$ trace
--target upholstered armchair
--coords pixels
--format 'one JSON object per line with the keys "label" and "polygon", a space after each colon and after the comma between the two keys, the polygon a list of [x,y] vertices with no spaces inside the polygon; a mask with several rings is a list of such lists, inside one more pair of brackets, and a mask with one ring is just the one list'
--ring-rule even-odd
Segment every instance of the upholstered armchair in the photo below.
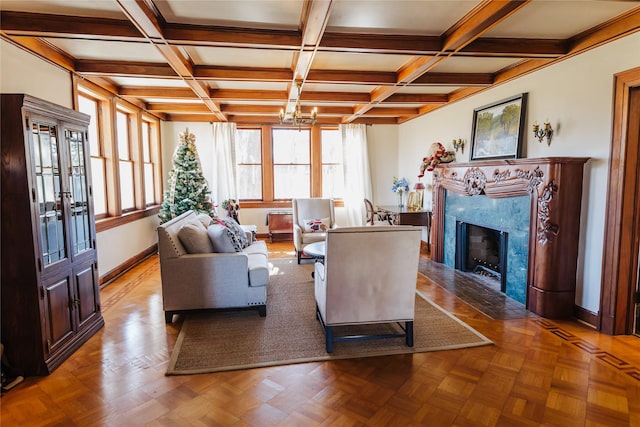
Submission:
{"label": "upholstered armchair", "polygon": [[311,198],[302,199],[292,199],[293,239],[299,265],[304,247],[309,244],[324,240],[326,235],[326,231],[335,227],[335,220],[334,203],[333,199]]}
{"label": "upholstered armchair", "polygon": [[[314,268],[315,296],[317,316],[325,331],[327,352],[332,353],[334,342],[361,339],[405,337],[406,346],[413,347],[413,327],[415,303],[415,297],[420,249],[421,231],[420,227],[406,226],[378,226],[376,227],[341,227],[327,231],[324,263],[316,262]],[[369,336],[340,334],[340,326],[372,324],[379,323],[396,323],[400,326],[397,333],[378,334]]]}

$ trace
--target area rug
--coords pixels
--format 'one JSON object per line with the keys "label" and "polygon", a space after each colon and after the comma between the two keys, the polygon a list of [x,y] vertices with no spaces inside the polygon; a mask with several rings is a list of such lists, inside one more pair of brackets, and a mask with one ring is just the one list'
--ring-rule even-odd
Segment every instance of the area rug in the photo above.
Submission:
{"label": "area rug", "polygon": [[[416,310],[414,324],[414,348],[406,347],[403,338],[342,342],[334,343],[333,354],[326,353],[324,331],[315,316],[314,286],[311,274],[314,267],[310,264],[298,265],[295,259],[276,259],[271,261],[271,275],[268,287],[267,316],[262,318],[254,310],[226,311],[215,311],[188,315],[184,321],[168,366],[167,375],[179,375],[205,373],[317,361],[424,352],[464,348],[491,344],[491,341],[420,294],[416,293]],[[398,328],[396,324],[367,326],[357,332],[367,333],[374,332],[370,328],[376,328],[375,333],[390,333],[389,328]],[[336,329],[336,334],[354,332]]]}

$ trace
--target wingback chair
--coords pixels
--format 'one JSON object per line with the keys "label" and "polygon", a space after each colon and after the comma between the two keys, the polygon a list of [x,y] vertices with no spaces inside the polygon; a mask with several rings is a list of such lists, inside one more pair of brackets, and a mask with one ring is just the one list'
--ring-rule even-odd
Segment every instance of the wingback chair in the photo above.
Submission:
{"label": "wingback chair", "polygon": [[326,235],[326,231],[335,227],[335,218],[334,203],[333,199],[313,198],[301,198],[299,199],[292,199],[292,210],[294,246],[296,251],[298,264],[300,264],[303,250],[306,245],[324,240]]}
{"label": "wingback chair", "polygon": [[[415,304],[415,297],[420,249],[421,231],[420,227],[406,226],[384,226],[368,227],[341,227],[327,231],[324,263],[316,262],[314,268],[315,296],[317,316],[325,331],[327,352],[332,353],[334,342],[358,339],[404,337],[407,346],[413,347],[413,327]],[[334,334],[334,327],[349,325],[362,325],[376,323],[398,323],[404,333],[379,334],[368,336],[356,335],[347,336]]]}

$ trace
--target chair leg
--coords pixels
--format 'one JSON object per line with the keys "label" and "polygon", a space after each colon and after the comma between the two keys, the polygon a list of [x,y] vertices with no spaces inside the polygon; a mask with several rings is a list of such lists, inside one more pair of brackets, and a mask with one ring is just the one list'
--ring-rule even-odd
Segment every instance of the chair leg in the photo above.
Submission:
{"label": "chair leg", "polygon": [[258,305],[258,310],[260,318],[261,317],[266,317],[266,305],[260,305],[259,307]]}
{"label": "chair leg", "polygon": [[326,352],[328,353],[332,353],[333,335],[333,330],[331,326],[326,326]]}
{"label": "chair leg", "polygon": [[297,253],[297,263],[300,264],[301,262],[301,256],[302,252],[300,251],[296,251]]}
{"label": "chair leg", "polygon": [[172,323],[173,316],[173,312],[169,311],[165,311],[165,323]]}
{"label": "chair leg", "polygon": [[412,347],[414,346],[413,325],[414,321],[409,321],[405,322],[406,343],[407,347]]}

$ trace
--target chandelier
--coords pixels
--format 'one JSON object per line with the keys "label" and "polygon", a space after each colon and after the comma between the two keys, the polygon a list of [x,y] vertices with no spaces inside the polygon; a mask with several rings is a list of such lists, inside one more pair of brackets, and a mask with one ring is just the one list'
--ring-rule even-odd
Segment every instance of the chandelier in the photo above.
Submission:
{"label": "chandelier", "polygon": [[282,108],[279,113],[280,123],[283,124],[288,123],[298,128],[299,132],[303,126],[308,125],[312,126],[316,124],[317,120],[317,107],[313,108],[309,117],[304,117],[301,109],[300,100],[302,81],[297,81],[296,83],[298,91],[298,95],[296,100],[295,109],[292,113],[286,113]]}

